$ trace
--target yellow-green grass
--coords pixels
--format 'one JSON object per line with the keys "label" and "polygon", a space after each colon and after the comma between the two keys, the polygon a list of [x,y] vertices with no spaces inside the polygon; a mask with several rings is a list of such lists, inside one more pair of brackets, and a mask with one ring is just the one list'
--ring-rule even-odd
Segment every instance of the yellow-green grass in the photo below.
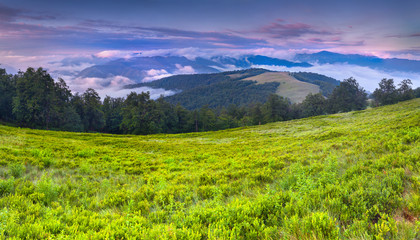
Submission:
{"label": "yellow-green grass", "polygon": [[419,216],[420,212],[420,98],[394,105],[359,111],[215,132],[167,135],[136,136],[57,132],[0,126],[0,238],[53,239],[371,239],[418,239],[420,230]]}
{"label": "yellow-green grass", "polygon": [[290,99],[292,103],[299,103],[303,101],[307,95],[311,93],[314,94],[321,92],[319,86],[313,84],[300,81],[293,77],[287,72],[268,72],[255,76],[247,78],[243,80],[257,81],[257,84],[262,84],[270,82],[279,82],[280,84],[277,89],[276,94]]}

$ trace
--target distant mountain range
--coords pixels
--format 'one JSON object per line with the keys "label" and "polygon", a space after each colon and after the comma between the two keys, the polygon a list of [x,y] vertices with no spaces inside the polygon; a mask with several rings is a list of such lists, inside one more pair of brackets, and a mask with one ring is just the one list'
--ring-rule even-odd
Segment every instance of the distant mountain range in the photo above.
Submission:
{"label": "distant mountain range", "polygon": [[104,64],[96,65],[87,68],[82,71],[76,76],[80,78],[106,78],[116,76],[121,76],[126,77],[138,83],[153,80],[159,75],[154,75],[157,71],[164,76],[170,74],[182,74],[205,73],[215,73],[225,71],[229,69],[245,69],[260,65],[282,66],[289,67],[309,67],[313,65],[306,63],[293,62],[285,60],[256,55],[257,56],[244,56],[239,58],[225,57],[214,57],[210,59],[198,58],[192,60],[184,57],[172,56],[137,57],[126,59],[117,59]]}
{"label": "distant mountain range", "polygon": [[216,73],[234,69],[245,69],[264,66],[276,66],[290,68],[294,67],[307,68],[320,64],[347,64],[372,68],[384,71],[416,72],[420,73],[420,61],[403,59],[384,59],[372,56],[368,56],[353,54],[341,54],[325,51],[311,54],[297,54],[292,61],[264,56],[258,55],[248,55],[235,58],[234,57],[218,56],[209,59],[201,58],[189,59],[185,57],[173,56],[163,56],[123,58],[92,66],[81,71],[76,77],[83,78],[105,78],[117,76],[127,77],[133,81],[139,83],[158,79],[172,75],[183,74]]}
{"label": "distant mountain range", "polygon": [[420,61],[414,60],[392,58],[388,59],[385,59],[373,56],[369,56],[354,54],[342,54],[325,51],[320,52],[311,54],[297,54],[293,60],[315,64],[315,63],[322,64],[331,64],[344,63],[352,65],[362,66],[380,70],[389,71],[414,72],[420,72]]}
{"label": "distant mountain range", "polygon": [[164,78],[155,81],[130,85],[125,87],[129,89],[133,89],[141,87],[160,88],[176,92],[176,94],[164,98],[169,102],[175,104],[179,104],[191,110],[200,108],[206,105],[212,108],[227,107],[231,104],[240,105],[246,105],[258,102],[264,103],[270,94],[277,94],[287,98],[295,103],[303,101],[306,96],[310,93],[314,94],[320,92],[327,96],[340,81],[319,74],[303,72],[292,73],[286,72],[275,72],[262,69],[246,69],[248,70],[232,71],[218,73],[206,74],[178,75]]}

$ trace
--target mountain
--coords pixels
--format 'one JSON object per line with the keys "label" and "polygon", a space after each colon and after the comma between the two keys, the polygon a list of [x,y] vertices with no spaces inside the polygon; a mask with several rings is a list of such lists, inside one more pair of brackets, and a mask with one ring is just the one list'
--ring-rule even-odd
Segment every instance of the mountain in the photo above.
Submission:
{"label": "mountain", "polygon": [[239,58],[225,57],[213,57],[212,60],[216,61],[224,65],[230,65],[234,66],[238,68],[250,68],[254,66],[260,65],[273,66],[282,66],[290,68],[291,67],[311,67],[312,65],[306,62],[293,62],[286,60],[264,56],[258,55],[249,55],[247,56],[243,56]]}
{"label": "mountain", "polygon": [[130,85],[126,86],[127,90],[142,87],[159,88],[178,92],[174,95],[165,97],[168,102],[175,104],[180,104],[189,109],[196,109],[206,105],[212,108],[226,107],[231,104],[242,105],[246,105],[257,102],[263,103],[269,95],[275,93],[281,96],[289,98],[294,103],[301,102],[310,93],[316,93],[320,92],[327,96],[335,86],[339,85],[339,81],[319,74],[303,72],[294,73],[269,71],[264,69],[246,69],[248,70],[231,71],[219,73],[207,74],[181,75],[172,76],[149,82]]}
{"label": "mountain", "polygon": [[346,63],[348,64],[367,67],[380,70],[389,71],[414,72],[420,72],[420,61],[414,60],[392,58],[390,59],[385,59],[374,56],[367,56],[356,54],[342,54],[325,51],[320,52],[311,54],[297,54],[293,60],[311,63],[326,64]]}
{"label": "mountain", "polygon": [[81,78],[105,78],[117,76],[121,76],[126,77],[138,83],[157,79],[164,76],[181,74],[204,73],[217,73],[231,68],[240,69],[250,68],[256,65],[285,66],[286,67],[308,67],[312,64],[292,62],[280,59],[256,55],[258,56],[244,56],[239,58],[225,57],[215,57],[208,59],[198,57],[192,60],[184,57],[170,56],[138,57],[129,58],[127,59],[123,58],[92,66],[81,71],[76,77]]}
{"label": "mountain", "polygon": [[91,66],[85,69],[80,72],[77,77],[86,78],[90,77],[101,78],[105,78],[115,76],[124,76],[139,83],[147,77],[153,77],[156,75],[150,75],[149,70],[160,70],[167,74],[170,73],[183,72],[183,68],[188,66],[195,71],[189,73],[199,72],[214,73],[219,71],[214,67],[222,68],[223,66],[213,61],[201,58],[198,58],[194,60],[190,60],[184,57],[170,56],[171,57],[156,56],[154,57],[138,57],[126,59],[123,58],[111,61],[104,64]]}

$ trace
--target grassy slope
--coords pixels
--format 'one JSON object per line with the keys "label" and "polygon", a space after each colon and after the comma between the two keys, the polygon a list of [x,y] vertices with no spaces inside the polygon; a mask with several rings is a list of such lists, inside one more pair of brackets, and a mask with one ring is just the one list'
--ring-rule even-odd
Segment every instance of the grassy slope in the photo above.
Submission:
{"label": "grassy slope", "polygon": [[420,212],[420,98],[395,105],[361,111],[270,124],[247,128],[195,134],[136,136],[116,136],[100,134],[82,134],[22,129],[0,126],[0,196],[0,235],[18,237],[84,239],[124,238],[215,239],[290,239],[377,238],[414,239],[420,228],[419,216]]}
{"label": "grassy slope", "polygon": [[256,81],[260,84],[271,82],[279,82],[280,84],[277,89],[276,94],[290,99],[292,103],[298,103],[302,102],[309,93],[315,94],[320,92],[320,87],[313,84],[300,81],[295,78],[291,76],[286,72],[267,72],[262,74],[244,79],[242,80],[249,80]]}

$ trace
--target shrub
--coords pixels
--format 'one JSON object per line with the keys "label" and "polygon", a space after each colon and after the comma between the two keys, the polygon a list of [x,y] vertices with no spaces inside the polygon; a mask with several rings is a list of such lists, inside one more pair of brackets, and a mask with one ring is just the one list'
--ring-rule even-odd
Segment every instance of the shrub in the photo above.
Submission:
{"label": "shrub", "polygon": [[22,177],[26,170],[25,166],[23,164],[19,163],[15,163],[9,166],[10,172],[10,173],[13,177],[18,178]]}
{"label": "shrub", "polygon": [[48,205],[53,201],[54,201],[58,198],[59,192],[59,185],[55,184],[49,176],[43,175],[40,181],[37,182],[36,187],[36,192],[39,193],[39,197],[42,202],[46,205]]}
{"label": "shrub", "polygon": [[6,180],[4,180],[0,179],[0,196],[4,196],[13,193],[14,189],[14,181],[15,183],[14,177],[12,177]]}

